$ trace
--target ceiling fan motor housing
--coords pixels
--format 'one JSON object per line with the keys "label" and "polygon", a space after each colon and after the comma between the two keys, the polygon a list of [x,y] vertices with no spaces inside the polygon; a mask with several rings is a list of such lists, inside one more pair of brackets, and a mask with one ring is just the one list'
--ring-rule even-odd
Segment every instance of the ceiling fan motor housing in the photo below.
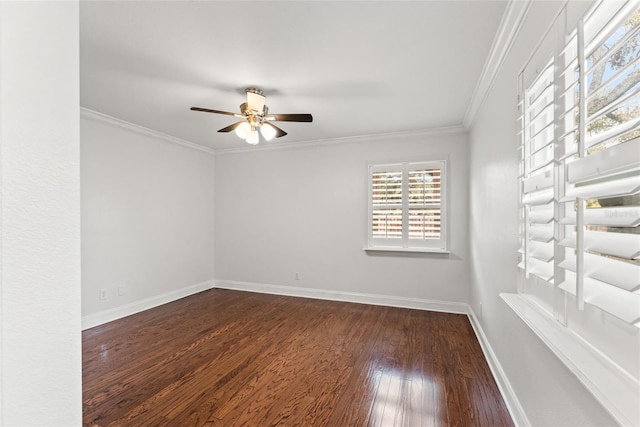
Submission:
{"label": "ceiling fan motor housing", "polygon": [[241,114],[246,118],[249,123],[254,124],[259,124],[263,122],[268,113],[268,107],[265,105],[262,106],[262,110],[258,111],[250,108],[248,103],[246,102],[240,105]]}

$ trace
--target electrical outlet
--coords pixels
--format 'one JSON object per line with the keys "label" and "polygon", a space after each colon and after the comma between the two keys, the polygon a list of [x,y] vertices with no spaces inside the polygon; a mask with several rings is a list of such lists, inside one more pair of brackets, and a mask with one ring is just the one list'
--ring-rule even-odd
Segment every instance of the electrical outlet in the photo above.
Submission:
{"label": "electrical outlet", "polygon": [[103,288],[99,290],[99,299],[102,300],[106,300],[107,298],[107,289],[105,288]]}
{"label": "electrical outlet", "polygon": [[123,285],[119,286],[118,287],[118,296],[122,296],[126,295],[126,287]]}
{"label": "electrical outlet", "polygon": [[299,272],[295,272],[294,278],[296,279],[294,280],[300,280],[300,274]]}

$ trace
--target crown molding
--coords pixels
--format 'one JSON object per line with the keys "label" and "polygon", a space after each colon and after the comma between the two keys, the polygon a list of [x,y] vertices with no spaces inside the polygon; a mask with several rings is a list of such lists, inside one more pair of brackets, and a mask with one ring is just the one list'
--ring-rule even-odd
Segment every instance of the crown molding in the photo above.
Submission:
{"label": "crown molding", "polygon": [[498,30],[495,36],[488,56],[466,112],[463,121],[464,128],[468,129],[471,125],[479,109],[493,85],[496,77],[519,32],[530,9],[533,0],[510,0],[507,5],[502,17]]}
{"label": "crown molding", "polygon": [[235,148],[219,149],[215,150],[216,154],[227,154],[268,150],[302,148],[313,146],[339,144],[358,143],[367,142],[382,141],[390,139],[399,139],[411,137],[431,136],[438,135],[456,133],[464,133],[468,131],[461,125],[451,126],[385,133],[363,135],[310,140],[306,140],[291,142],[260,144],[253,146],[243,146]]}
{"label": "crown molding", "polygon": [[123,128],[143,135],[159,139],[186,147],[192,149],[198,150],[210,154],[215,154],[215,150],[205,146],[160,132],[155,130],[125,121],[103,113],[98,112],[81,106],[80,111],[82,117],[105,123]]}
{"label": "crown molding", "polygon": [[463,133],[467,130],[461,125],[394,132],[322,139],[295,141],[297,142],[278,142],[253,146],[242,146],[235,148],[214,149],[176,137],[105,114],[81,106],[81,116],[90,119],[127,129],[145,135],[160,139],[213,155],[220,154],[237,153],[279,149],[298,148],[323,145],[368,142],[386,140],[392,138],[397,139],[418,136],[429,136],[456,133]]}

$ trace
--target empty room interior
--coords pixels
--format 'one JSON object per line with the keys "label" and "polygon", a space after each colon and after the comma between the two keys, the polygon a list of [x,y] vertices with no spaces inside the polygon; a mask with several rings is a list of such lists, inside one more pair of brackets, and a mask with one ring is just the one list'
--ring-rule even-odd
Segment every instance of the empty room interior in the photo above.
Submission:
{"label": "empty room interior", "polygon": [[288,1],[70,1],[0,3],[0,426],[144,425],[241,425],[412,426],[417,425],[640,426],[640,0]]}

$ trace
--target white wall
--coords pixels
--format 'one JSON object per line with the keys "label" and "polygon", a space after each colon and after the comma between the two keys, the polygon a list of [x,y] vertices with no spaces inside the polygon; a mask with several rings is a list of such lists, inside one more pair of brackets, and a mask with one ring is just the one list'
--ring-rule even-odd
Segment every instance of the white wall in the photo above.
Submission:
{"label": "white wall", "polygon": [[[471,249],[471,273],[472,281],[471,304],[476,314],[482,312],[481,324],[531,424],[537,426],[603,426],[616,424],[576,378],[508,307],[498,296],[501,292],[516,293],[516,259],[518,227],[517,220],[517,100],[517,76],[564,2],[533,2],[525,23],[488,96],[477,115],[470,132],[471,213],[470,217]],[[579,16],[578,9],[585,10],[591,5],[587,2],[571,2],[569,16]]]}
{"label": "white wall", "polygon": [[[334,144],[304,144],[275,149],[254,149],[237,153],[216,154],[216,280],[272,285],[445,301],[466,302],[469,296],[467,213],[468,205],[468,149],[466,132],[436,134],[410,134],[371,138],[362,142],[339,141]],[[451,208],[450,234],[452,255],[397,255],[365,253],[367,221],[367,164],[393,161],[442,158],[449,156]],[[294,272],[300,272],[300,280],[294,280]]]}
{"label": "white wall", "polygon": [[[124,126],[113,120],[105,120],[94,114],[84,112],[81,122],[82,281],[82,311],[85,327],[169,301],[211,286],[213,277],[214,187],[214,155],[171,142],[161,136],[133,126]],[[107,300],[99,300],[99,289],[107,289]],[[126,286],[125,295],[118,295],[118,286]]]}
{"label": "white wall", "polygon": [[81,426],[80,251],[79,120],[78,2],[0,2],[0,255],[0,426]]}

